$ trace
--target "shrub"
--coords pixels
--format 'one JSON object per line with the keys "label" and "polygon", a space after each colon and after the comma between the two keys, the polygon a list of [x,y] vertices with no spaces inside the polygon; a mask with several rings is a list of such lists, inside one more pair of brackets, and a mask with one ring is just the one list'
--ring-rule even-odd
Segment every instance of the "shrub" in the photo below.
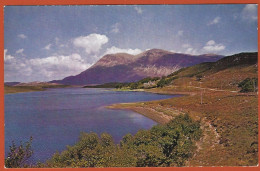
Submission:
{"label": "shrub", "polygon": [[246,78],[246,79],[239,83],[238,86],[239,88],[240,86],[241,90],[240,92],[256,92],[258,89],[258,79],[256,78]]}
{"label": "shrub", "polygon": [[106,133],[101,134],[100,139],[96,133],[82,133],[78,142],[73,146],[68,146],[66,150],[61,153],[57,153],[45,164],[49,167],[154,167],[177,166],[184,166],[186,161],[193,155],[196,147],[194,142],[200,138],[201,134],[200,124],[193,121],[187,114],[178,116],[166,125],[157,125],[148,130],[139,130],[133,137],[130,133],[124,136],[119,145],[115,145],[113,141],[112,136]]}
{"label": "shrub", "polygon": [[138,83],[133,82],[133,83],[130,84],[130,89],[137,89],[138,87]]}
{"label": "shrub", "polygon": [[162,78],[157,84],[157,87],[161,87],[161,88],[170,84],[173,80],[179,78],[177,77],[173,77],[169,78],[163,77]]}
{"label": "shrub", "polygon": [[30,137],[30,140],[23,144],[21,141],[21,145],[17,146],[16,145],[13,141],[12,144],[9,148],[10,152],[9,152],[7,157],[5,160],[5,167],[10,168],[20,168],[29,167],[28,160],[32,155],[33,154],[33,150],[31,149],[32,137]]}

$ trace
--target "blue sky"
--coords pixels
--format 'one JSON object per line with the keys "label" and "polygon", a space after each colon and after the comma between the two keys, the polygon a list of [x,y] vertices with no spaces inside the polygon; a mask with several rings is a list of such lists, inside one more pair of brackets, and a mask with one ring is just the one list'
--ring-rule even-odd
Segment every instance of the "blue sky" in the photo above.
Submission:
{"label": "blue sky", "polygon": [[70,75],[75,75],[83,71],[91,66],[105,54],[112,53],[124,52],[132,54],[137,54],[148,49],[157,48],[168,50],[173,52],[193,54],[195,55],[209,53],[228,55],[248,51],[257,51],[257,5],[249,4],[251,5],[240,4],[242,5],[138,5],[116,6],[6,6],[4,9],[4,17],[5,81],[19,81],[23,82],[36,81],[49,81],[55,79],[61,79]]}

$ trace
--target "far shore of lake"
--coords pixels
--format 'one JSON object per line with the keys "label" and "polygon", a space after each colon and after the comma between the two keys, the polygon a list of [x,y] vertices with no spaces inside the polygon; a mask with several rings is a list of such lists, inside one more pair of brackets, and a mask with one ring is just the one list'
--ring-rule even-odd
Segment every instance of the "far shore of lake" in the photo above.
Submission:
{"label": "far shore of lake", "polygon": [[48,89],[49,88],[67,88],[72,86],[64,85],[55,85],[39,86],[9,86],[5,85],[4,88],[4,94],[8,94],[23,93],[29,92],[44,91]]}

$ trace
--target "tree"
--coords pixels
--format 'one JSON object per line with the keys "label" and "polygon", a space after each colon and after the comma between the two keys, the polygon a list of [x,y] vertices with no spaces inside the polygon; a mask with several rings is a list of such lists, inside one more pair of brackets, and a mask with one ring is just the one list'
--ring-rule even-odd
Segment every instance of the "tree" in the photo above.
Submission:
{"label": "tree", "polygon": [[133,82],[133,83],[130,84],[130,89],[137,89],[138,87],[138,83]]}
{"label": "tree", "polygon": [[28,160],[32,155],[33,154],[33,150],[31,148],[32,141],[32,137],[30,137],[30,140],[23,144],[21,141],[21,145],[17,146],[16,145],[13,140],[11,147],[10,145],[9,150],[11,151],[9,152],[7,157],[5,160],[5,167],[10,168],[14,168],[29,167]]}
{"label": "tree", "polygon": [[101,140],[101,142],[102,146],[107,147],[115,145],[114,144],[114,143],[113,139],[111,135],[107,133],[102,133],[100,138]]}
{"label": "tree", "polygon": [[160,165],[165,159],[165,155],[163,153],[162,149],[155,145],[157,144],[150,144],[148,145],[142,144],[136,147],[137,149],[136,156],[137,160],[136,165],[138,167],[156,167],[160,166]]}

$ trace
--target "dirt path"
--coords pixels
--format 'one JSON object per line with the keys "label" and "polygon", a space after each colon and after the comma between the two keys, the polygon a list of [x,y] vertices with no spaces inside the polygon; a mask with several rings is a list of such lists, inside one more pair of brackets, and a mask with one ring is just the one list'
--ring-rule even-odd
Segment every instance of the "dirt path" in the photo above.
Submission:
{"label": "dirt path", "polygon": [[[223,149],[223,146],[219,144],[220,139],[220,135],[217,132],[215,128],[211,125],[209,121],[206,120],[206,118],[202,118],[201,120],[200,118],[201,128],[203,131],[203,135],[199,141],[197,142],[196,143],[197,149],[193,157],[187,162],[187,166],[211,166],[218,165],[215,163],[221,162],[221,160],[217,161],[218,162],[215,161],[213,165],[212,161],[212,157],[211,157],[216,150],[219,149]],[[197,119],[199,118],[197,115]]]}
{"label": "dirt path", "polygon": [[225,92],[238,93],[238,91],[222,90],[210,88],[206,88],[193,86],[187,86],[187,87],[199,89],[205,90],[216,91]]}

